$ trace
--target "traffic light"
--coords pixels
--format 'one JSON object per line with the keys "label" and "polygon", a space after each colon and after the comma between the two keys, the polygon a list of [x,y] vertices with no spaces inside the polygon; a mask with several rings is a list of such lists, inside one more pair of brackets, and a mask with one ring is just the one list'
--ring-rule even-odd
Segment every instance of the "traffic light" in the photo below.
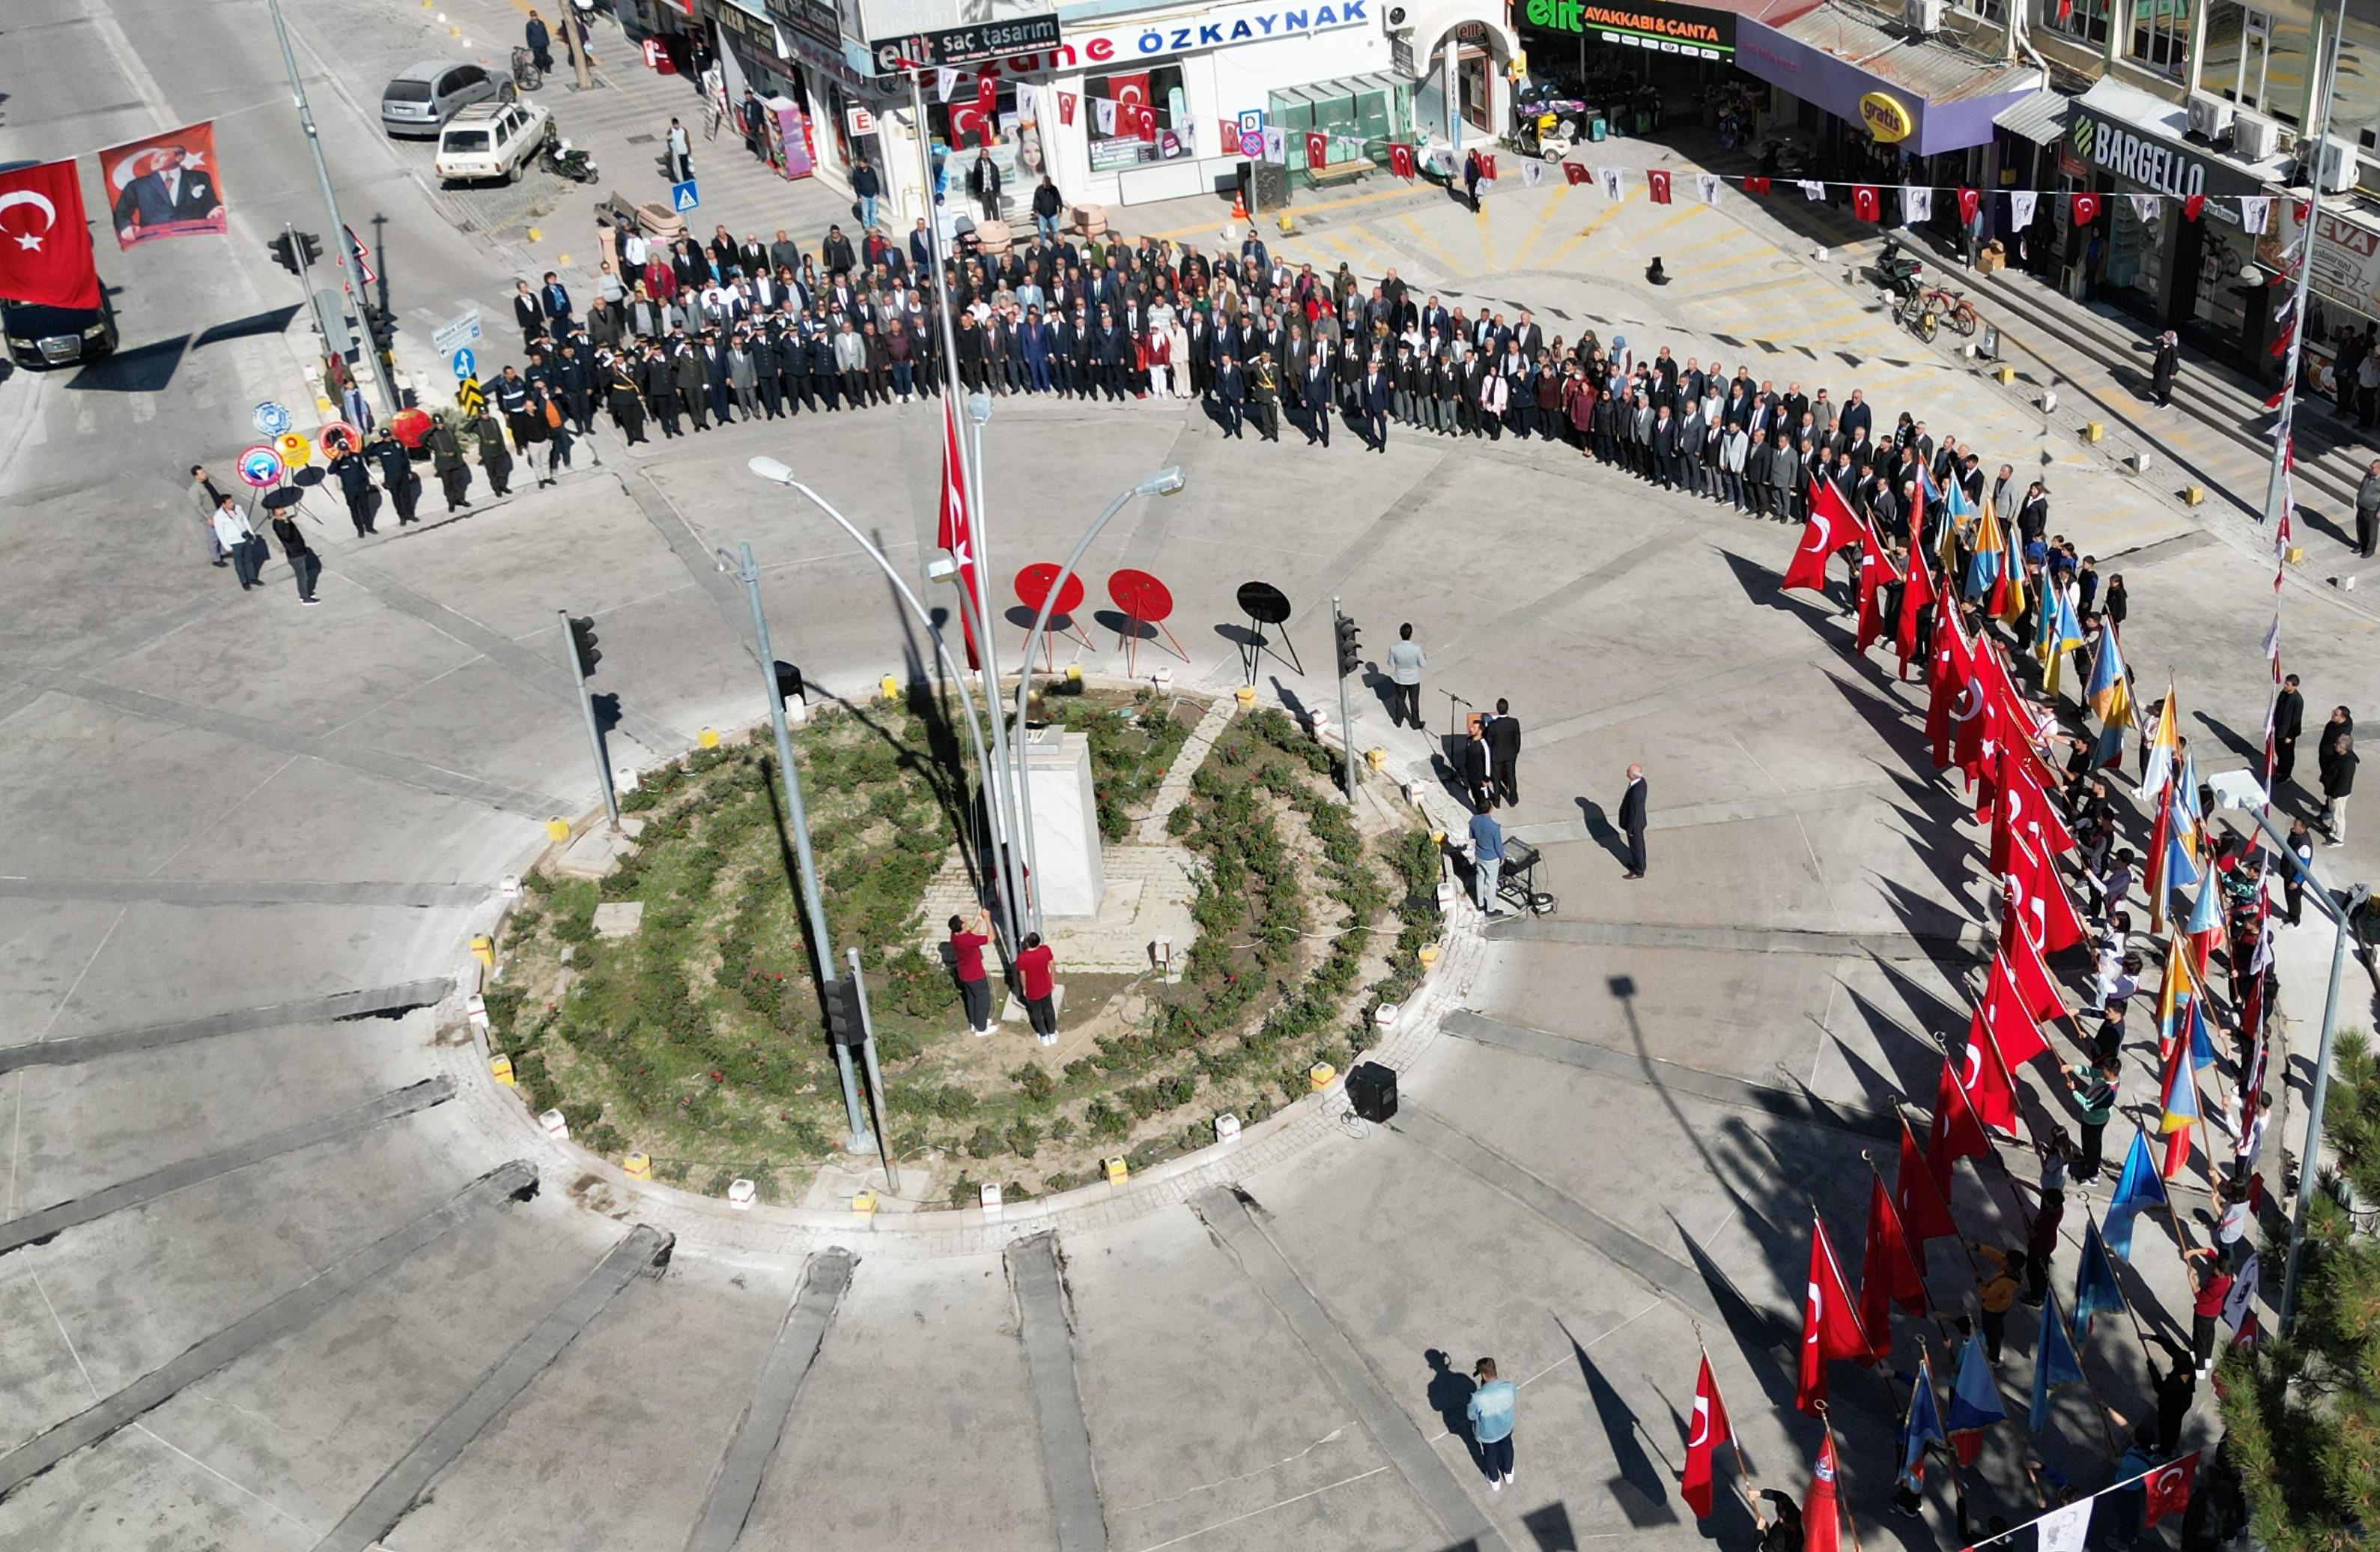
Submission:
{"label": "traffic light", "polygon": [[579,672],[582,677],[592,677],[602,656],[597,647],[598,638],[594,627],[595,623],[591,617],[578,616],[569,618],[569,628]]}
{"label": "traffic light", "polygon": [[828,1030],[831,1042],[838,1046],[856,1047],[862,1045],[866,1038],[865,1022],[861,1008],[861,989],[856,978],[846,976],[827,981],[820,989],[828,1012]]}
{"label": "traffic light", "polygon": [[1339,613],[1334,618],[1337,649],[1338,673],[1342,677],[1356,673],[1362,665],[1357,625],[1354,619]]}
{"label": "traffic light", "polygon": [[278,265],[296,274],[301,274],[306,268],[321,256],[321,242],[315,235],[285,229],[267,243],[268,252]]}
{"label": "traffic light", "polygon": [[393,351],[396,321],[393,309],[382,309],[368,302],[362,306],[365,322],[376,354],[385,356]]}
{"label": "traffic light", "polygon": [[322,245],[319,237],[311,233],[297,232],[296,236],[305,263],[310,266],[322,257]]}

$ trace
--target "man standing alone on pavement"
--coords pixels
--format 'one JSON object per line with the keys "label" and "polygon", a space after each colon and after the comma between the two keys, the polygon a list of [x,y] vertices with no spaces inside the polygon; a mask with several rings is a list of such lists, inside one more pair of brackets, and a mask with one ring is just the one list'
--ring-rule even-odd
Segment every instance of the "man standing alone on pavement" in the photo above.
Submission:
{"label": "man standing alone on pavement", "polygon": [[1409,622],[1400,625],[1400,638],[1388,649],[1387,658],[1391,684],[1391,725],[1401,725],[1407,718],[1416,731],[1424,727],[1420,710],[1421,674],[1427,661],[1418,644],[1414,641],[1414,626]]}
{"label": "man standing alone on pavement", "polygon": [[1490,755],[1494,788],[1500,801],[1509,806],[1517,804],[1517,759],[1521,745],[1521,728],[1517,719],[1509,712],[1509,699],[1500,697],[1496,703],[1496,713],[1487,725],[1487,739]]}
{"label": "man standing alone on pavement", "polygon": [[1645,876],[1646,866],[1645,833],[1646,821],[1646,783],[1640,765],[1632,764],[1626,769],[1627,785],[1619,808],[1618,822],[1626,841],[1627,880],[1640,879]]}
{"label": "man standing alone on pavement", "polygon": [[1016,956],[1014,964],[1029,1022],[1040,1046],[1051,1046],[1058,1042],[1057,1011],[1054,1000],[1053,952],[1036,932],[1026,935],[1023,950]]}
{"label": "man standing alone on pavement", "polygon": [[1482,913],[1490,916],[1500,914],[1496,903],[1504,847],[1501,827],[1492,816],[1484,810],[1474,814],[1468,826],[1472,849],[1475,902]]}

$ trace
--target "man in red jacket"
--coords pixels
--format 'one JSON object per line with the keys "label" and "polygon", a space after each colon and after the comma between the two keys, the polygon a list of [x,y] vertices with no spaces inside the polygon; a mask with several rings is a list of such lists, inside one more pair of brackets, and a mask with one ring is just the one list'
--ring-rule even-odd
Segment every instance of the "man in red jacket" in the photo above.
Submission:
{"label": "man in red jacket", "polygon": [[1024,948],[1014,961],[1030,1024],[1039,1044],[1046,1046],[1057,1044],[1058,1037],[1057,1013],[1054,1000],[1053,953],[1038,933],[1028,933],[1024,940]]}

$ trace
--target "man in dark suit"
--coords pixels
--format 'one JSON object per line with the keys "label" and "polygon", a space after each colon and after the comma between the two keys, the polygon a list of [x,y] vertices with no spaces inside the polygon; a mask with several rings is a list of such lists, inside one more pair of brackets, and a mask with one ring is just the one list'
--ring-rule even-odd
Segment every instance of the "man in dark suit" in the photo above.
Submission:
{"label": "man in dark suit", "polygon": [[1374,452],[1385,454],[1387,419],[1391,393],[1390,380],[1381,369],[1381,362],[1377,358],[1372,360],[1360,386],[1359,400],[1366,440]]}
{"label": "man in dark suit", "polygon": [[164,145],[153,150],[154,166],[128,181],[113,208],[113,220],[123,243],[138,241],[143,229],[191,223],[220,223],[224,215],[223,202],[206,171],[185,165],[188,152],[180,145]]}
{"label": "man in dark suit", "polygon": [[1306,418],[1305,439],[1310,446],[1318,441],[1326,449],[1330,443],[1332,395],[1332,378],[1326,354],[1319,347],[1314,351],[1301,378],[1299,402]]}
{"label": "man in dark suit", "polygon": [[1619,808],[1618,823],[1625,838],[1628,867],[1624,877],[1632,880],[1643,879],[1646,868],[1645,834],[1646,819],[1646,783],[1640,765],[1631,764],[1627,769],[1627,786]]}
{"label": "man in dark suit", "polygon": [[1517,759],[1521,745],[1521,728],[1517,719],[1510,713],[1508,698],[1498,697],[1495,715],[1486,723],[1485,734],[1490,758],[1494,789],[1500,801],[1508,806],[1517,804]]}
{"label": "man in dark suit", "polygon": [[2298,674],[2290,674],[2285,677],[2283,687],[2276,698],[2273,709],[2273,734],[2275,749],[2273,789],[2276,794],[2290,780],[2293,772],[2296,743],[2301,734],[2303,704]]}
{"label": "man in dark suit", "polygon": [[516,281],[515,302],[516,321],[522,332],[525,350],[533,348],[546,333],[546,321],[541,300],[530,289],[527,280]]}
{"label": "man in dark suit", "polygon": [[1215,387],[1226,436],[1244,440],[1242,419],[1245,398],[1245,377],[1232,357],[1227,353],[1220,358],[1216,375]]}
{"label": "man in dark suit", "polygon": [[1462,773],[1466,795],[1475,811],[1485,814],[1494,806],[1495,791],[1493,783],[1491,751],[1486,736],[1487,719],[1474,717],[1471,726],[1471,735],[1463,751]]}

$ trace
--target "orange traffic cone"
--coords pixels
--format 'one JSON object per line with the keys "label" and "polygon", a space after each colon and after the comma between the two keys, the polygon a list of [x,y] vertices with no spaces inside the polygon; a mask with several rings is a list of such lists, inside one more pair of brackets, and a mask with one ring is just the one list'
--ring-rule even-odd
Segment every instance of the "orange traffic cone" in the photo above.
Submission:
{"label": "orange traffic cone", "polygon": [[1230,219],[1235,222],[1245,222],[1249,220],[1249,213],[1243,192],[1235,191],[1234,200]]}

